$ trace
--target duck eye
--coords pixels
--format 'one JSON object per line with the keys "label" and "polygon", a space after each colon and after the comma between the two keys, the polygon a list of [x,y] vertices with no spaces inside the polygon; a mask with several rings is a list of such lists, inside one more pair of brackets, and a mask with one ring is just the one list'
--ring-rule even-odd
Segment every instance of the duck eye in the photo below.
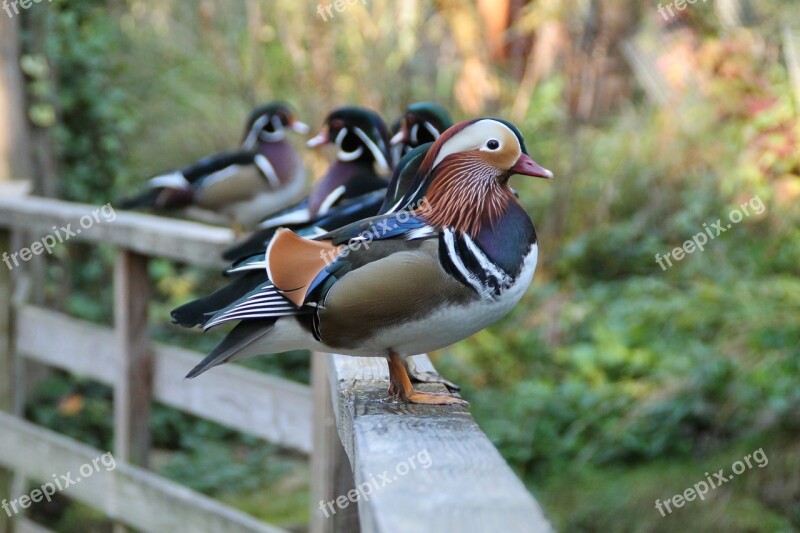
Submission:
{"label": "duck eye", "polygon": [[500,145],[498,141],[494,139],[490,139],[487,143],[486,145],[488,149],[492,150],[496,150],[498,149]]}

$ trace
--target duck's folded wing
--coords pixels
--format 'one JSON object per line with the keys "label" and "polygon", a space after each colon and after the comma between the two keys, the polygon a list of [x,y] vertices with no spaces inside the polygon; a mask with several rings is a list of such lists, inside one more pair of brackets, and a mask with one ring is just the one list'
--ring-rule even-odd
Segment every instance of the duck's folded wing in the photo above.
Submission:
{"label": "duck's folded wing", "polygon": [[[219,311],[227,308],[249,294],[268,280],[263,266],[259,269],[255,268],[241,272],[234,280],[218,290],[206,296],[182,305],[171,312],[173,322],[182,326],[190,328],[199,325],[203,325],[211,319]],[[261,261],[263,265],[263,256]]]}
{"label": "duck's folded wing", "polygon": [[291,229],[298,234],[307,237],[313,237],[365,218],[376,215],[384,199],[385,193],[382,189],[345,201],[333,208],[324,215],[312,219],[309,215],[307,199],[293,207],[265,220],[260,224],[258,229],[245,239],[224,252],[223,258],[230,261],[234,261],[236,266],[245,259],[257,254],[263,254],[269,242],[279,227],[283,227]]}
{"label": "duck's folded wing", "polygon": [[359,241],[366,242],[399,238],[407,240],[418,238],[418,232],[426,228],[430,228],[427,221],[409,211],[402,211],[383,214],[363,219],[316,237],[315,240],[330,240],[334,245],[353,244]]}
{"label": "duck's folded wing", "polygon": [[285,297],[275,286],[271,281],[266,281],[225,308],[217,312],[203,324],[204,331],[227,322],[237,321],[279,318],[283,316],[297,315],[310,312],[310,310],[301,308]]}
{"label": "duck's folded wing", "polygon": [[279,227],[289,227],[298,228],[311,223],[311,217],[308,205],[308,197],[295,204],[264,219],[260,222],[252,233],[223,252],[223,259],[237,263],[255,254],[264,252],[267,244]]}
{"label": "duck's folded wing", "polygon": [[250,151],[232,151],[220,153],[206,157],[196,162],[181,169],[181,173],[190,183],[195,184],[204,178],[210,175],[224,170],[231,167],[237,166],[250,165],[254,163],[256,154]]}
{"label": "duck's folded wing", "polygon": [[311,224],[315,227],[328,232],[360,220],[377,215],[380,207],[384,200],[386,194],[384,189],[380,189],[342,202],[341,204],[324,215],[314,219]]}
{"label": "duck's folded wing", "polygon": [[393,253],[413,247],[408,241],[430,238],[437,233],[424,220],[405,212],[389,214],[362,220],[313,239],[303,238],[286,229],[279,230],[271,241],[265,257],[268,275],[279,291],[299,307],[306,305],[314,306],[319,305],[331,284],[347,272]]}
{"label": "duck's folded wing", "polygon": [[286,229],[278,230],[265,254],[255,255],[245,260],[231,272],[241,276],[230,285],[205,298],[184,305],[173,311],[173,319],[179,324],[191,326],[199,323],[206,329],[231,321],[252,320],[310,313],[319,305],[330,286],[348,272],[392,254],[413,248],[411,241],[426,239],[437,233],[422,219],[403,214],[393,213],[359,222],[327,234],[327,238],[306,239]]}
{"label": "duck's folded wing", "polygon": [[306,197],[295,204],[263,219],[257,226],[260,229],[274,229],[281,226],[308,223],[311,219],[308,204],[308,198]]}
{"label": "duck's folded wing", "polygon": [[419,174],[420,167],[432,143],[427,143],[416,148],[404,155],[398,164],[389,183],[384,201],[379,211],[381,214],[400,210],[405,208],[412,203],[415,198],[420,197],[425,192],[420,186],[423,182],[424,177]]}

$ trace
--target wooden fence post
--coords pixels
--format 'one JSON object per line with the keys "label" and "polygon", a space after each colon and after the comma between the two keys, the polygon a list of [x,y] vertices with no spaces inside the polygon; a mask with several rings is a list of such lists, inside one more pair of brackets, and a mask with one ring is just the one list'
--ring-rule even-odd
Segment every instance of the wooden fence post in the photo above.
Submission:
{"label": "wooden fence post", "polygon": [[311,456],[311,484],[310,519],[309,532],[314,533],[332,533],[343,531],[356,533],[360,531],[357,503],[351,503],[343,510],[334,505],[334,513],[324,505],[340,496],[346,496],[350,490],[356,488],[350,463],[343,447],[337,430],[335,414],[333,409],[329,373],[332,358],[330,354],[312,353],[311,361],[311,369],[314,409],[312,430],[313,434],[313,448]]}
{"label": "wooden fence post", "polygon": [[[15,381],[14,372],[16,367],[13,345],[13,295],[12,272],[4,263],[0,262],[0,411],[10,412],[14,409],[15,399]],[[13,481],[13,473],[0,468],[0,500],[11,496]],[[10,252],[10,232],[0,228],[0,255],[4,252]],[[0,533],[8,533],[11,529],[11,518],[4,512],[0,512]]]}
{"label": "wooden fence post", "polygon": [[114,395],[115,421],[115,453],[116,459],[146,467],[150,443],[149,421],[152,385],[152,356],[148,328],[149,281],[148,274],[148,257],[121,248],[117,253],[114,275],[115,294],[114,305],[115,330],[120,356]]}

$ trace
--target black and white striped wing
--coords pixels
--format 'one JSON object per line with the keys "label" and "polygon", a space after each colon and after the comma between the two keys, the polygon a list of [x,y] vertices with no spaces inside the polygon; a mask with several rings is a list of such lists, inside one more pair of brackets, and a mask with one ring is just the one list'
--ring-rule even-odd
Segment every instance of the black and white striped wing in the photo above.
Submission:
{"label": "black and white striped wing", "polygon": [[307,313],[307,309],[299,308],[281,294],[271,282],[265,282],[249,293],[226,308],[221,310],[212,316],[203,326],[204,331],[221,324],[232,321],[248,320],[272,318]]}

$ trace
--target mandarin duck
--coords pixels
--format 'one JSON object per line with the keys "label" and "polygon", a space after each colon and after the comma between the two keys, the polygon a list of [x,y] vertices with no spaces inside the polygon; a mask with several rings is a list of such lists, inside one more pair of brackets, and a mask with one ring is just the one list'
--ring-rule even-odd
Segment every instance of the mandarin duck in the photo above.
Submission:
{"label": "mandarin duck", "polygon": [[[539,255],[535,227],[507,183],[512,174],[551,178],[553,174],[535,163],[527,153],[522,136],[510,122],[489,118],[462,122],[448,129],[426,150],[408,190],[397,205],[385,213],[310,239],[299,236],[285,228],[275,233],[258,268],[262,269],[262,284],[201,322],[205,330],[229,322],[238,322],[218,346],[186,376],[192,378],[217,365],[239,358],[302,348],[358,356],[384,356],[388,361],[390,378],[389,397],[418,404],[466,404],[452,394],[416,391],[409,380],[406,357],[443,348],[475,333],[500,319],[519,302],[532,280]],[[173,312],[174,321],[183,323],[180,307]]]}
{"label": "mandarin duck", "polygon": [[336,150],[336,159],[305,199],[281,212],[262,220],[252,234],[223,253],[223,259],[234,261],[263,251],[278,227],[289,227],[296,230],[306,227],[333,229],[376,213],[382,202],[387,184],[386,178],[390,172],[388,148],[388,131],[384,122],[378,114],[365,108],[350,106],[340,108],[330,113],[320,134],[308,141],[307,145],[312,148],[333,144]]}
{"label": "mandarin duck", "polygon": [[158,210],[171,210],[195,206],[227,216],[236,230],[252,226],[267,213],[273,213],[296,201],[305,188],[305,173],[302,161],[298,153],[285,137],[287,128],[304,135],[308,132],[308,126],[298,120],[286,103],[273,102],[254,109],[248,116],[240,150],[220,153],[203,159],[178,171],[157,176],[149,180],[147,190],[137,196],[119,201],[120,208],[148,208]]}

